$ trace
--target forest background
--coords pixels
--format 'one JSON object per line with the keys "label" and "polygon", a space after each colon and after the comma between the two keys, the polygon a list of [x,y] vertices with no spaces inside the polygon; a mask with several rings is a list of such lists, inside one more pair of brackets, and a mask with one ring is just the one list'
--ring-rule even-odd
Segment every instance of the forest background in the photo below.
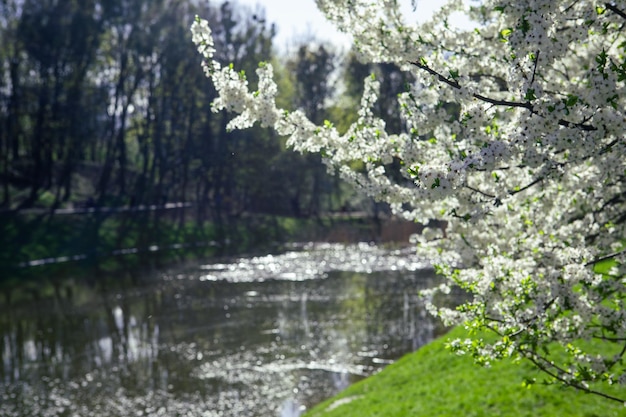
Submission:
{"label": "forest background", "polygon": [[196,14],[208,17],[214,29],[221,63],[233,63],[238,70],[252,72],[260,61],[272,62],[278,74],[283,106],[303,109],[316,124],[331,118],[341,129],[355,120],[353,109],[362,94],[362,79],[374,72],[383,84],[383,95],[376,108],[393,132],[404,127],[389,103],[404,89],[409,77],[392,64],[362,65],[350,51],[340,51],[309,36],[294,41],[293,47],[280,53],[273,43],[277,28],[265,19],[262,8],[252,8],[232,2],[202,3],[190,0],[156,0],[58,1],[10,0],[0,2],[0,250],[0,281],[17,283],[33,273],[33,266],[91,262],[114,255],[149,253],[166,248],[191,248],[204,250],[209,246],[242,250],[299,234],[309,222],[322,224],[328,213],[358,213],[379,217],[381,207],[349,190],[335,176],[329,175],[319,155],[301,155],[285,148],[285,140],[268,130],[255,127],[244,131],[228,132],[226,114],[212,112],[211,103],[217,94],[204,76],[188,29]]}

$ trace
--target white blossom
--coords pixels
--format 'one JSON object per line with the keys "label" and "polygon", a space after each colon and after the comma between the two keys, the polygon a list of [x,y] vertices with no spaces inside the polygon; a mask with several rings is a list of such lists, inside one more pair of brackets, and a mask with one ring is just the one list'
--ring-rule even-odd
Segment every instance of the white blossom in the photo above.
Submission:
{"label": "white blossom", "polygon": [[[623,346],[626,341],[626,283],[625,274],[626,174],[626,36],[624,31],[626,7],[619,2],[603,4],[589,1],[541,0],[486,0],[474,9],[459,1],[448,2],[429,22],[416,26],[404,20],[395,0],[317,0],[318,6],[338,28],[352,35],[361,61],[394,63],[415,75],[415,84],[398,98],[398,111],[407,125],[407,133],[389,134],[372,110],[380,87],[376,80],[367,78],[356,122],[342,135],[332,125],[316,126],[301,112],[276,108],[271,65],[263,64],[258,72],[260,91],[250,92],[246,78],[213,60],[214,47],[207,22],[199,18],[192,27],[193,40],[206,61],[204,67],[220,95],[213,107],[238,113],[228,126],[233,129],[246,128],[257,122],[289,137],[288,144],[298,151],[324,152],[325,163],[344,179],[367,194],[388,203],[395,214],[423,222],[436,218],[447,221],[446,230],[430,229],[412,238],[419,252],[432,261],[447,281],[423,294],[427,309],[448,324],[460,324],[497,333],[497,341],[452,341],[451,349],[471,354],[484,364],[508,355],[529,358],[569,384],[584,389],[592,382],[625,384],[626,374]],[[457,308],[436,306],[437,293],[448,293],[452,284],[466,291],[467,300]],[[477,19],[475,32],[456,29],[444,24],[452,12],[460,10]],[[553,343],[563,345],[573,366],[552,360],[544,348]],[[593,347],[598,344],[616,344],[615,352],[605,358]],[[460,110],[454,121],[443,107],[453,101]],[[402,161],[400,175],[389,175],[393,159]],[[365,171],[352,171],[353,161],[364,161]],[[578,343],[592,338],[597,344]]]}

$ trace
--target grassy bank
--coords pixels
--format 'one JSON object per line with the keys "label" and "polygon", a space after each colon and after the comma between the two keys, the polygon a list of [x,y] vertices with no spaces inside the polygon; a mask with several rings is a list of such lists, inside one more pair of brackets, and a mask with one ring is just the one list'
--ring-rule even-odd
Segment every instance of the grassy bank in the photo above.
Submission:
{"label": "grassy bank", "polygon": [[[582,393],[573,389],[541,384],[545,377],[526,363],[498,362],[488,369],[475,365],[470,358],[455,356],[445,349],[444,345],[449,338],[465,337],[466,332],[458,327],[450,333],[413,353],[407,355],[381,372],[351,386],[337,396],[315,407],[307,413],[305,417],[404,417],[433,416],[467,417],[471,416],[552,417],[595,417],[626,416],[626,406],[592,395]],[[527,388],[521,385],[525,378],[536,378],[538,383]],[[626,389],[622,387],[615,387],[614,394],[623,394]]]}

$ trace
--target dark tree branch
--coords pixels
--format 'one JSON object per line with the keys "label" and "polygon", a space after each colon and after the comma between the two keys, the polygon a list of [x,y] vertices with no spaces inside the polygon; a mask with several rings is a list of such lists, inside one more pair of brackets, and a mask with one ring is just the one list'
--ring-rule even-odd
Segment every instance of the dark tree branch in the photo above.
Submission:
{"label": "dark tree branch", "polygon": [[[605,336],[593,335],[592,337],[595,339],[607,341],[612,342],[626,342],[626,338],[618,337],[609,337]],[[624,351],[623,349],[622,352],[619,356],[623,355]]]}
{"label": "dark tree branch", "polygon": [[[506,336],[505,335],[505,334],[499,331],[495,328],[492,326],[487,324],[485,327],[500,337]],[[510,338],[514,338],[528,329],[524,328],[520,328],[520,329],[510,334],[506,335],[507,336]],[[500,323],[507,323],[503,320],[488,317],[484,317],[488,320]]]}
{"label": "dark tree branch", "polygon": [[533,181],[525,186],[516,190],[513,190],[509,191],[509,193],[510,195],[514,195],[523,191],[539,183],[544,180],[544,177],[539,177]]}
{"label": "dark tree branch", "polygon": [[[575,388],[587,393],[597,395],[604,398],[623,403],[624,399],[612,396],[602,392],[591,389],[577,382],[569,381],[559,374],[570,374],[567,371],[559,367],[552,362],[535,354],[532,352],[521,350],[522,353],[531,354],[525,357],[532,362],[538,369],[559,381],[565,385]],[[558,371],[554,372],[548,368],[551,367]],[[545,362],[548,366],[545,366],[540,360]]]}
{"label": "dark tree branch", "polygon": [[[505,100],[499,100],[484,96],[480,94],[474,93],[473,97],[484,102],[499,106],[515,107],[527,109],[533,114],[537,115],[537,113],[534,109],[533,105],[529,102],[517,102]],[[410,63],[438,78],[439,80],[456,89],[461,89],[461,85],[457,81],[451,80],[432,69],[426,65],[421,63],[418,61],[411,61]],[[585,131],[594,131],[598,129],[594,126],[581,123],[576,123],[561,119],[557,121],[560,126],[575,128]]]}
{"label": "dark tree branch", "polygon": [[[545,177],[538,177],[530,183],[516,190],[509,190],[508,193],[511,196],[521,192],[543,181]],[[479,189],[466,184],[465,183],[464,187],[485,197],[498,200],[496,204],[502,203],[496,196],[485,192]]]}
{"label": "dark tree branch", "polygon": [[608,10],[610,10],[618,15],[623,18],[626,19],[626,12],[623,11],[617,8],[616,6],[609,3],[606,3],[605,6]]}
{"label": "dark tree branch", "polygon": [[[491,199],[495,199],[494,204],[497,206],[502,204],[501,200],[494,195],[490,194],[479,189],[475,187],[465,184],[464,187],[485,197]],[[528,184],[516,190],[508,190],[508,195],[512,196],[525,190],[543,181],[546,178],[543,176],[537,178]],[[459,216],[454,213],[455,215],[452,217],[463,218],[462,216]]]}
{"label": "dark tree branch", "polygon": [[619,139],[617,138],[605,146],[599,153],[599,155],[602,155],[608,152],[612,149],[613,146],[619,142]]}
{"label": "dark tree branch", "polygon": [[484,192],[478,189],[473,187],[466,184],[465,187],[466,188],[477,193],[482,195],[488,198],[496,198],[496,196]]}
{"label": "dark tree branch", "polygon": [[593,260],[586,263],[585,266],[589,266],[594,265],[605,260],[607,260],[619,255],[624,254],[626,253],[626,249],[624,250],[607,255],[601,257]]}
{"label": "dark tree branch", "polygon": [[[535,365],[538,369],[563,384],[593,395],[597,395],[606,399],[620,402],[624,402],[623,398],[616,397],[590,388],[578,382],[566,379],[563,375],[572,375],[569,371],[560,367],[553,362],[532,351],[522,348],[517,347],[516,350]],[[501,337],[505,334],[488,324],[485,327]],[[612,339],[598,336],[593,336],[596,338],[601,338],[605,340],[616,341],[622,341],[626,340],[622,338],[616,338]],[[513,338],[522,333],[525,329],[523,328],[507,336]],[[501,323],[505,322],[500,319],[489,317],[484,317],[488,320]],[[557,300],[554,298],[546,303],[544,307],[547,308]],[[626,343],[619,355],[621,358],[626,352]]]}
{"label": "dark tree branch", "polygon": [[[502,106],[514,107],[518,107],[525,108],[532,111],[532,105],[527,102],[515,102],[503,100],[498,100],[494,99],[478,94],[474,93],[472,96],[482,101],[492,104]],[[441,81],[456,89],[461,89],[461,85],[457,81],[451,80],[445,77],[429,67],[417,61],[409,62],[418,67],[437,77],[439,81]]]}
{"label": "dark tree branch", "polygon": [[[624,347],[623,345],[621,352],[617,355],[621,358],[623,357],[626,352],[626,344],[624,344]],[[615,362],[614,363],[615,365]]]}

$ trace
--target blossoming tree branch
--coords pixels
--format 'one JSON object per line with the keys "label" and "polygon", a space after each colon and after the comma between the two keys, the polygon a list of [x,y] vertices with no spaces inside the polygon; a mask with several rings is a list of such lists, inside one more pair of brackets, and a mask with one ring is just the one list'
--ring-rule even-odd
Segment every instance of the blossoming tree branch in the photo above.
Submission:
{"label": "blossoming tree branch", "polygon": [[[342,134],[329,121],[317,127],[302,111],[276,108],[277,89],[269,63],[258,65],[258,89],[251,92],[246,75],[216,61],[209,23],[199,17],[192,27],[193,40],[204,58],[203,67],[220,95],[213,105],[215,112],[224,109],[239,114],[230,121],[229,129],[245,129],[257,122],[289,137],[288,143],[294,150],[321,153],[328,168],[369,195],[388,203],[395,214],[424,223],[434,218],[448,221],[445,236],[439,229],[427,230],[415,238],[417,250],[430,260],[445,279],[439,287],[422,293],[430,311],[449,325],[462,324],[473,331],[474,339],[450,341],[452,351],[469,354],[482,365],[509,356],[528,359],[551,380],[620,402],[626,399],[606,392],[607,385],[626,384],[626,281],[625,277],[626,171],[626,6],[622,3],[601,3],[585,0],[486,0],[471,8],[461,0],[449,2],[425,24],[414,25],[404,19],[395,0],[316,0],[319,7],[339,29],[351,34],[362,62],[390,62],[413,74],[416,81],[398,96],[398,110],[406,124],[405,134],[387,134],[384,122],[371,111],[380,87],[374,77],[367,78],[356,121]],[[448,293],[454,285],[468,293],[466,301],[455,309],[436,305],[437,293]],[[452,12],[462,11],[477,24],[473,32],[453,28],[447,23]],[[496,337],[483,339],[484,330]]]}

